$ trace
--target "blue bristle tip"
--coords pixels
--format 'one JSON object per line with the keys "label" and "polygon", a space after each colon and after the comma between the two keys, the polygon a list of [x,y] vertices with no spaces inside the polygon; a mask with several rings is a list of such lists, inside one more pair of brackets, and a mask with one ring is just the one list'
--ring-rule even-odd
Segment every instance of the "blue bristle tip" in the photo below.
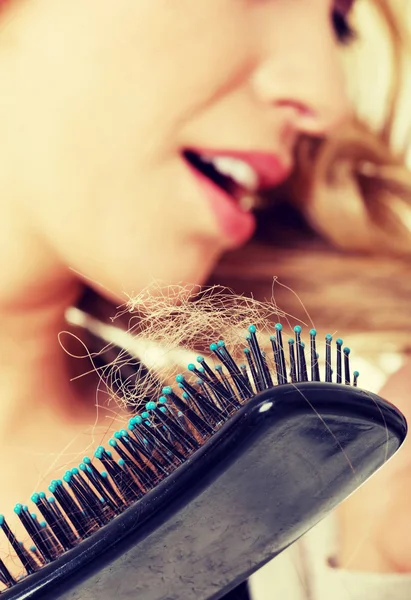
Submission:
{"label": "blue bristle tip", "polygon": [[248,331],[251,333],[256,333],[257,329],[255,325],[251,325],[248,327]]}
{"label": "blue bristle tip", "polygon": [[172,388],[169,386],[167,386],[162,389],[162,393],[165,395],[170,395],[172,392]]}
{"label": "blue bristle tip", "polygon": [[316,329],[312,328],[314,329],[311,329],[309,333],[311,337],[312,335],[314,338],[317,334],[317,333]]}
{"label": "blue bristle tip", "polygon": [[298,334],[299,334],[303,331],[302,330],[301,326],[298,325],[294,327],[294,332]]}
{"label": "blue bristle tip", "polygon": [[275,329],[278,331],[282,331],[283,327],[281,323],[278,323],[275,325]]}
{"label": "blue bristle tip", "polygon": [[183,383],[185,380],[184,376],[182,374],[178,374],[176,377],[176,382],[179,383]]}
{"label": "blue bristle tip", "polygon": [[217,351],[218,347],[216,343],[212,343],[210,346],[210,350],[213,352]]}
{"label": "blue bristle tip", "polygon": [[336,343],[338,346],[342,346],[343,342],[344,341],[340,338],[339,337],[336,341]]}
{"label": "blue bristle tip", "polygon": [[145,406],[148,412],[149,411],[155,410],[157,408],[157,404],[153,401],[149,401]]}
{"label": "blue bristle tip", "polygon": [[189,371],[193,371],[197,368],[196,367],[193,363],[188,364],[188,367],[187,367]]}
{"label": "blue bristle tip", "polygon": [[197,356],[197,359],[196,359],[198,363],[203,363],[205,361],[204,357],[200,355],[201,356]]}

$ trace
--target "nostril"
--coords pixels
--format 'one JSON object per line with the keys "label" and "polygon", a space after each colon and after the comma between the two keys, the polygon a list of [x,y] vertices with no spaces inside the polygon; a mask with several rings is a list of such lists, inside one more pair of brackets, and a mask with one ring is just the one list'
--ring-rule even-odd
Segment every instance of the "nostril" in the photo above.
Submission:
{"label": "nostril", "polygon": [[312,109],[305,103],[294,100],[289,99],[289,100],[283,99],[285,100],[279,100],[275,103],[277,107],[282,108],[287,108],[291,109],[295,112],[300,116],[312,118],[316,118],[316,112]]}
{"label": "nostril", "polygon": [[310,107],[310,105],[301,101],[289,99],[290,100],[279,100],[275,102],[275,108],[279,116],[281,114],[284,126],[284,131],[292,131],[294,137],[299,134],[305,134],[317,136],[321,136],[325,134],[326,127],[321,114]]}

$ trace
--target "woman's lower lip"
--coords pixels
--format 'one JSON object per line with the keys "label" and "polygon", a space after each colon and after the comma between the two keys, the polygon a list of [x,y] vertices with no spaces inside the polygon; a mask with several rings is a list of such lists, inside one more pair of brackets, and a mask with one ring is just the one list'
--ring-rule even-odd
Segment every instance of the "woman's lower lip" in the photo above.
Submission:
{"label": "woman's lower lip", "polygon": [[240,207],[232,197],[191,165],[188,162],[187,165],[196,179],[200,188],[207,199],[217,221],[220,229],[223,235],[230,240],[232,247],[240,246],[247,242],[252,236],[255,230],[256,224],[256,219],[252,213],[242,211]]}

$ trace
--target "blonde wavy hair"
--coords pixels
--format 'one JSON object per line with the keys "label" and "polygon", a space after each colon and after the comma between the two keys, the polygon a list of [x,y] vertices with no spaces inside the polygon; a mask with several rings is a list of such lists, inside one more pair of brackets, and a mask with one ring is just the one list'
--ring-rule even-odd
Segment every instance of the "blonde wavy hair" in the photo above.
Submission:
{"label": "blonde wavy hair", "polygon": [[[360,40],[346,56],[348,76],[356,110],[350,124],[327,140],[302,139],[297,150],[297,168],[288,184],[271,195],[271,205],[264,217],[257,241],[240,252],[226,257],[219,266],[213,280],[225,283],[239,293],[253,293],[258,299],[271,298],[274,275],[284,286],[274,285],[275,300],[281,308],[307,322],[307,312],[318,328],[338,330],[356,338],[356,346],[367,352],[384,349],[406,352],[410,349],[411,317],[411,172],[405,163],[410,149],[409,123],[404,124],[407,84],[407,63],[410,59],[409,30],[405,22],[407,0],[373,0],[357,4],[354,16]],[[371,97],[359,103],[359,89],[367,72],[375,84],[382,67],[387,71],[384,94],[373,85],[369,86]],[[374,100],[379,94],[381,101],[378,118],[366,119],[366,115],[379,112]],[[377,34],[361,40],[364,25]]]}

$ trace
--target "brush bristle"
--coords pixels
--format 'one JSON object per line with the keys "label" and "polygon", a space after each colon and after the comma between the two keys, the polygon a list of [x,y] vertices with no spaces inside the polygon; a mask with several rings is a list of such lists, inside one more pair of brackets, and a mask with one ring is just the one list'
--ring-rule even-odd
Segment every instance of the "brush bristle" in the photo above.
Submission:
{"label": "brush bristle", "polygon": [[[181,374],[176,377],[178,392],[167,386],[163,388],[161,397],[147,402],[144,412],[131,418],[126,429],[116,432],[108,444],[109,448],[97,447],[93,459],[86,456],[78,466],[66,472],[61,479],[51,481],[48,498],[44,492],[33,494],[31,500],[43,521],[25,505],[17,504],[14,510],[28,535],[29,547],[21,543],[10,529],[4,516],[0,515],[0,527],[19,560],[26,576],[40,569],[86,539],[140,499],[182,464],[194,453],[243,405],[259,393],[274,386],[320,380],[319,358],[316,346],[317,332],[313,329],[309,331],[310,339],[308,350],[301,338],[301,326],[294,327],[294,337],[288,340],[288,361],[284,347],[282,326],[278,323],[270,340],[272,349],[271,357],[261,350],[255,326],[251,325],[246,338],[247,346],[244,350],[245,364],[237,364],[222,340],[210,345],[210,351],[217,362],[213,367],[201,356],[188,366],[190,380]],[[332,367],[332,336],[328,334],[325,338],[325,366],[324,381],[351,385],[349,348],[344,348],[341,338],[336,340],[335,373]],[[0,582],[6,590],[18,582],[4,562],[0,559]],[[352,385],[357,386],[358,372],[354,372]]]}

